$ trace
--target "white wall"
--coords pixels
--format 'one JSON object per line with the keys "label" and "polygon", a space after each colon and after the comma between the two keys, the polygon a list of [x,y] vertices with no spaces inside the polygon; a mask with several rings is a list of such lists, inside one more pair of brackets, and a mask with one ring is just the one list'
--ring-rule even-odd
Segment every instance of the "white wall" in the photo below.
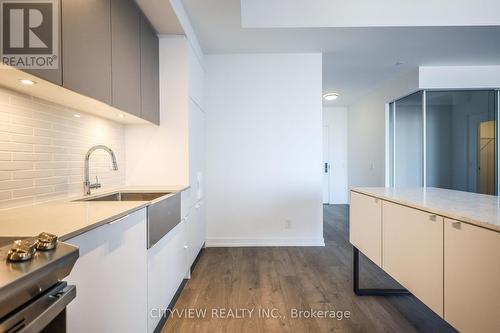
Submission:
{"label": "white wall", "polygon": [[302,245],[323,245],[322,216],[322,106],[321,102],[322,80],[322,54],[248,54],[244,55],[211,55],[206,57],[207,83],[207,246]]}
{"label": "white wall", "polygon": [[385,166],[386,162],[385,149],[387,139],[385,130],[386,124],[386,103],[397,98],[418,90],[418,71],[412,71],[378,86],[370,93],[356,103],[349,107],[348,118],[348,160],[349,170],[348,174],[349,182],[349,187],[364,186],[385,186],[385,177],[386,173]]}
{"label": "white wall", "polygon": [[348,184],[347,151],[347,125],[348,109],[344,107],[323,107],[323,125],[328,126],[329,156],[330,169],[329,200],[330,204],[348,204]]}

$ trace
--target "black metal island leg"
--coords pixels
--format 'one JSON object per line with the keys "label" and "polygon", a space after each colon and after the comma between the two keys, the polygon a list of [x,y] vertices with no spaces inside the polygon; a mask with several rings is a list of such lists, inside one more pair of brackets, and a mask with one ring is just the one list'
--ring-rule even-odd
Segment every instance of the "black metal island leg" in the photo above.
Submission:
{"label": "black metal island leg", "polygon": [[365,288],[359,288],[359,250],[353,246],[353,289],[355,294],[359,296],[384,296],[405,295],[409,295],[410,293],[407,289],[387,289]]}

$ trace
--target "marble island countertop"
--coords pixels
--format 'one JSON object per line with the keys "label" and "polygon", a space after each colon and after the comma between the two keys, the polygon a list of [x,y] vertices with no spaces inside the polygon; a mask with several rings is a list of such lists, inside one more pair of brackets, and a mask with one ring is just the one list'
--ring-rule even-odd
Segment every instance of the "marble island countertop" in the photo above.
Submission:
{"label": "marble island countertop", "polygon": [[393,188],[376,187],[372,188],[352,188],[351,191],[371,196],[395,203],[425,211],[448,218],[468,223],[496,231],[500,232],[500,198],[496,196],[436,188]]}
{"label": "marble island countertop", "polygon": [[[0,237],[31,237],[43,232],[48,232],[57,235],[63,241],[115,220],[147,206],[159,199],[148,201],[76,201],[85,198],[82,196],[56,200],[43,203],[0,211]],[[178,193],[190,188],[186,186],[163,186],[161,187],[127,187],[117,188],[96,193],[89,197],[98,197],[116,192],[163,192]]]}

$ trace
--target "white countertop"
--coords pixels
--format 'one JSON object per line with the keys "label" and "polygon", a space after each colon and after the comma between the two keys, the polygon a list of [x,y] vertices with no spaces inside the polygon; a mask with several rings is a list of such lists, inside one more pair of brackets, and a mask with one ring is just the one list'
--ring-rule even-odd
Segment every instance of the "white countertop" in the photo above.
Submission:
{"label": "white countertop", "polygon": [[387,188],[379,187],[377,188],[353,188],[352,191],[364,194],[425,211],[455,220],[461,221],[483,227],[492,230],[500,232],[500,198],[495,196],[466,192],[435,188]]}
{"label": "white countertop", "polygon": [[[45,231],[57,235],[60,240],[66,240],[131,213],[147,206],[154,201],[73,201],[84,198],[80,196],[66,199],[56,200],[44,203],[0,211],[0,237],[31,237]],[[165,192],[178,193],[189,188],[185,186],[166,186],[164,187],[125,187],[97,193],[91,197],[100,196],[118,191],[129,192]]]}

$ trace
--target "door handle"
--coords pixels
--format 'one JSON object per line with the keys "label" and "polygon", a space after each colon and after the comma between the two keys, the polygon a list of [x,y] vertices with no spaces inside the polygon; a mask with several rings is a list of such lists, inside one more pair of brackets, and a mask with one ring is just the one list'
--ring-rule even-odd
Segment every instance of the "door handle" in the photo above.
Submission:
{"label": "door handle", "polygon": [[111,225],[112,225],[121,221],[129,217],[131,215],[129,214],[126,215],[115,220],[111,221],[106,224]]}
{"label": "door handle", "polygon": [[328,173],[329,169],[329,164],[325,162],[324,165],[324,173]]}

